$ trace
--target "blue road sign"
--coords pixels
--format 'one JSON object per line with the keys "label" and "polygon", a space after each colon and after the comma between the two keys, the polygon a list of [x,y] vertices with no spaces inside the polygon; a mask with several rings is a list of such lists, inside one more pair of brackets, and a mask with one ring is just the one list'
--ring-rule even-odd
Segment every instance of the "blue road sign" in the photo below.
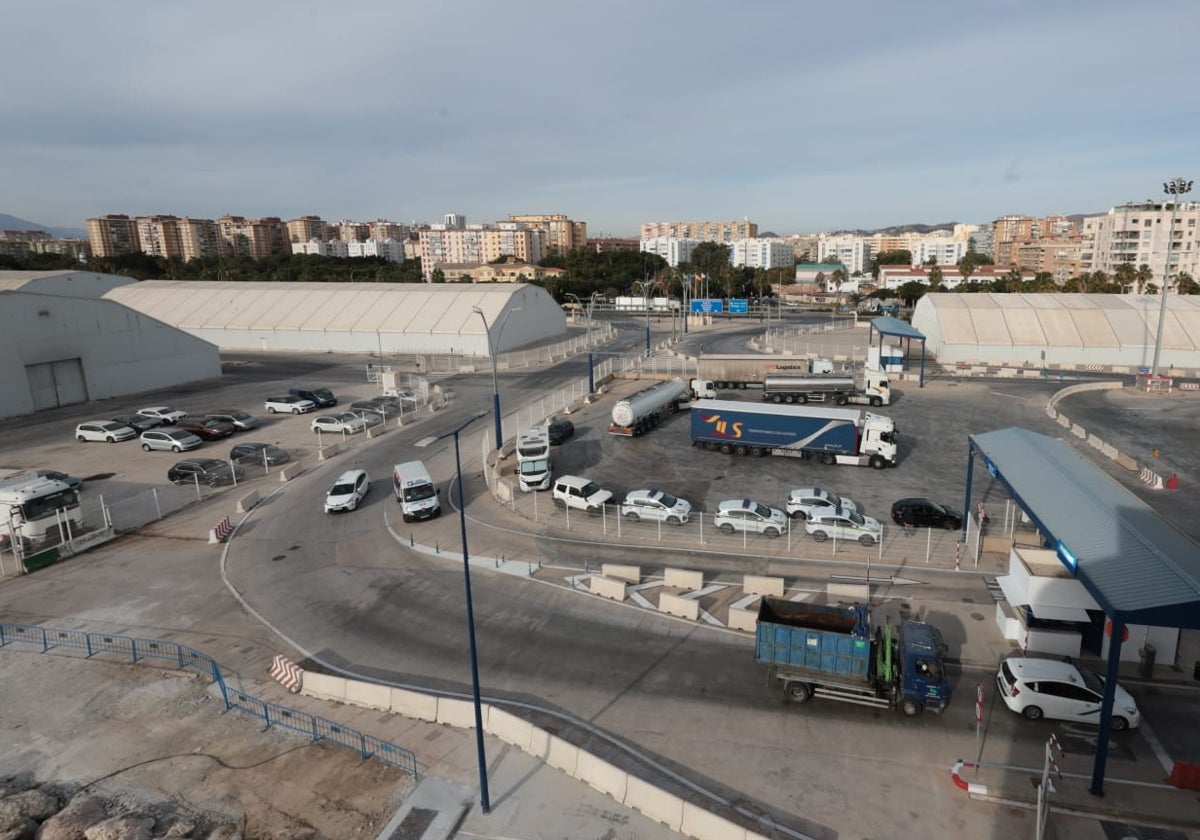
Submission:
{"label": "blue road sign", "polygon": [[729,304],[729,312],[732,314],[748,314],[748,299],[730,299]]}
{"label": "blue road sign", "polygon": [[721,299],[693,299],[691,302],[691,311],[694,313],[702,313],[707,314],[720,313],[724,311],[723,307],[724,301]]}

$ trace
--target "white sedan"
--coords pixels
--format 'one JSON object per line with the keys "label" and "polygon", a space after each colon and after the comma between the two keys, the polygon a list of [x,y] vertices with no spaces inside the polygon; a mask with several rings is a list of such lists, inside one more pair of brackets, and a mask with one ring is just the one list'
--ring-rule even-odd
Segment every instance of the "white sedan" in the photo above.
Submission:
{"label": "white sedan", "polygon": [[311,427],[314,432],[318,432],[342,434],[353,434],[361,432],[367,427],[364,420],[351,412],[344,412],[337,415],[323,415],[316,417],[312,420]]}
{"label": "white sedan", "polygon": [[878,520],[844,508],[837,508],[833,510],[811,516],[805,521],[805,529],[817,542],[823,542],[831,537],[844,540],[856,540],[864,546],[875,545],[882,537],[882,525]]}
{"label": "white sedan", "polygon": [[137,414],[146,417],[158,420],[165,424],[174,424],[188,417],[186,412],[167,406],[156,406],[139,409]]}
{"label": "white sedan", "polygon": [[661,521],[671,525],[681,525],[689,521],[692,507],[688,501],[677,498],[661,490],[650,489],[630,491],[620,507],[621,514],[631,521]]}
{"label": "white sedan", "polygon": [[840,507],[850,511],[858,511],[859,507],[854,501],[830,492],[821,488],[809,488],[793,489],[789,494],[786,504],[786,511],[789,516],[795,519],[805,520],[815,515],[832,511]]}

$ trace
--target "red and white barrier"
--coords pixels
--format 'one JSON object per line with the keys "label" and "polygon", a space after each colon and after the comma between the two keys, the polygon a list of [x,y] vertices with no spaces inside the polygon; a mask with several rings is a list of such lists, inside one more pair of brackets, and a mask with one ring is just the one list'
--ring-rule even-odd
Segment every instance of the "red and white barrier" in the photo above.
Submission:
{"label": "red and white barrier", "polygon": [[293,693],[300,692],[303,672],[298,666],[282,655],[276,655],[273,660],[273,664],[270,670],[270,676]]}
{"label": "red and white barrier", "polygon": [[1148,468],[1142,468],[1139,477],[1141,481],[1149,486],[1153,489],[1162,489],[1164,485],[1162,477]]}
{"label": "red and white barrier", "polygon": [[1195,391],[1200,389],[1200,383],[1190,382],[1179,383],[1180,390]]}
{"label": "red and white barrier", "polygon": [[978,767],[973,763],[966,763],[959,759],[952,768],[951,773],[952,780],[957,787],[971,795],[987,795],[988,791],[987,786],[962,779],[960,774],[964,767]]}
{"label": "red and white barrier", "polygon": [[233,527],[230,518],[226,515],[217,525],[217,526],[209,531],[209,544],[217,544],[225,541],[228,536],[232,533]]}
{"label": "red and white barrier", "polygon": [[1086,364],[1084,367],[1085,370],[1090,371],[1103,371],[1105,368],[1105,366],[1100,364]]}

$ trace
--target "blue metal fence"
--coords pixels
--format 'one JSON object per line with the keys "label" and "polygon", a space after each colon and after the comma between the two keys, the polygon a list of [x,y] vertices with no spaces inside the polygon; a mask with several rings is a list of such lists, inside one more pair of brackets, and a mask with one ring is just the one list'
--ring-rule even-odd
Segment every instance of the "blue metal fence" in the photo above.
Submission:
{"label": "blue metal fence", "polygon": [[265,701],[227,686],[217,662],[206,654],[176,642],[136,638],[128,636],[0,622],[0,647],[13,643],[35,644],[43,654],[58,648],[82,649],[90,657],[99,653],[114,653],[126,656],[134,663],[144,658],[171,662],[179,670],[194,670],[213,680],[218,686],[227,709],[234,708],[253,715],[269,726],[276,725],[307,735],[315,741],[328,740],[358,751],[364,760],[373,756],[410,774],[415,780],[419,779],[416,757],[411,750],[300,710]]}

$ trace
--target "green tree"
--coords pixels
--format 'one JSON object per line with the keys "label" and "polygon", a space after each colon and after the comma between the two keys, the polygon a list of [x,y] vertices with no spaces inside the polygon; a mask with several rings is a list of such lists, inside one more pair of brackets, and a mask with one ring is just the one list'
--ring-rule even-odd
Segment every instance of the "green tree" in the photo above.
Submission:
{"label": "green tree", "polygon": [[1145,292],[1147,283],[1154,279],[1154,273],[1148,264],[1143,263],[1137,269],[1134,276],[1138,295]]}
{"label": "green tree", "polygon": [[944,277],[942,267],[937,265],[935,260],[932,264],[928,264],[929,268],[927,275],[928,280],[931,290],[940,290],[944,288]]}
{"label": "green tree", "polygon": [[878,281],[880,273],[880,267],[884,265],[901,265],[912,266],[912,252],[906,249],[900,249],[891,251],[882,251],[873,258],[872,265],[872,276],[874,280]]}
{"label": "green tree", "polygon": [[430,279],[430,283],[446,283],[446,278],[445,273],[441,268],[436,268],[431,272]]}
{"label": "green tree", "polygon": [[1132,292],[1136,281],[1136,271],[1132,264],[1126,263],[1119,264],[1113,274],[1113,279],[1122,289],[1126,293]]}
{"label": "green tree", "polygon": [[1176,275],[1175,282],[1175,290],[1177,294],[1194,295],[1200,294],[1200,285],[1192,277],[1188,272],[1180,272]]}
{"label": "green tree", "polygon": [[906,308],[912,308],[921,297],[928,293],[928,285],[917,281],[910,281],[900,286],[894,294],[904,301]]}
{"label": "green tree", "polygon": [[731,288],[731,268],[729,260],[730,252],[729,246],[714,242],[701,242],[694,248],[689,263],[695,273],[707,276],[711,285],[724,289],[726,296],[730,296]]}

